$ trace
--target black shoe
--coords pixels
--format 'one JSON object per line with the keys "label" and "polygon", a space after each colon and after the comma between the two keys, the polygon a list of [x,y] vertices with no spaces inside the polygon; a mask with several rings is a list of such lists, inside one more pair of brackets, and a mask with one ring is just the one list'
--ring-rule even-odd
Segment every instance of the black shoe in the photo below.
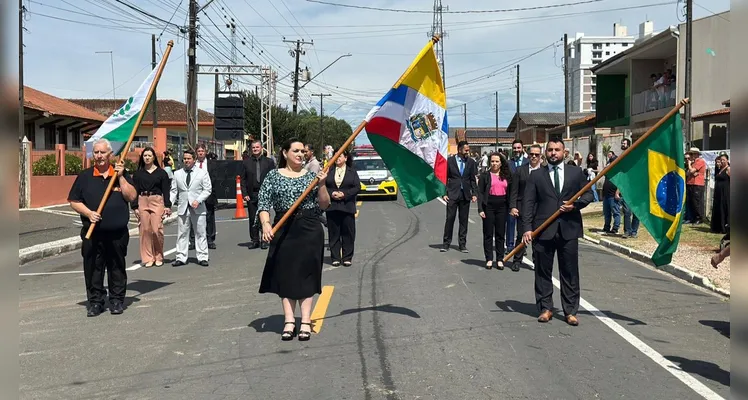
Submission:
{"label": "black shoe", "polygon": [[263,250],[267,250],[269,248],[269,244],[264,242],[262,242],[260,246],[261,249]]}
{"label": "black shoe", "polygon": [[110,313],[114,315],[118,315],[123,313],[124,312],[124,308],[122,302],[112,302],[110,308]]}
{"label": "black shoe", "polygon": [[308,323],[301,322],[300,325],[307,325],[310,327],[310,331],[304,331],[299,328],[298,339],[300,341],[306,341],[310,340],[311,336],[311,330],[312,324],[310,323],[312,322]]}
{"label": "black shoe", "polygon": [[465,247],[460,247],[459,251],[463,253],[469,253],[468,249]]}
{"label": "black shoe", "polygon": [[260,246],[259,242],[253,242],[248,245],[248,249],[255,249],[260,247]]}
{"label": "black shoe", "polygon": [[449,250],[449,246],[447,245],[443,246],[440,250],[440,252],[447,252]]}
{"label": "black shoe", "polygon": [[215,243],[209,243],[208,246],[209,249],[216,249],[216,247]]}
{"label": "black shoe", "polygon": [[192,242],[189,246],[189,250],[195,250],[195,244],[193,243]]}
{"label": "black shoe", "polygon": [[204,260],[198,262],[199,265],[205,267],[209,266],[209,265],[208,261]]}
{"label": "black shoe", "polygon": [[509,266],[512,271],[516,272],[520,271],[520,262],[514,261],[512,263],[511,261]]}
{"label": "black shoe", "polygon": [[186,265],[186,263],[182,261],[178,260],[177,260],[172,263],[172,264],[174,267],[178,267]]}
{"label": "black shoe", "polygon": [[345,267],[350,267],[352,264],[352,262],[350,261],[344,261],[343,264]]}
{"label": "black shoe", "polygon": [[97,303],[97,304],[90,305],[87,309],[87,317],[95,317],[99,315],[103,312],[104,308],[103,305]]}

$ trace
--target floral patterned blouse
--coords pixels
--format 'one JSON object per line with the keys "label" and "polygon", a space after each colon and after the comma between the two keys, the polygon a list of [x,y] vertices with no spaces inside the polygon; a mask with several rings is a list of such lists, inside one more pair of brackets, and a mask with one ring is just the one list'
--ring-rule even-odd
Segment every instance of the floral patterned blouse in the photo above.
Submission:
{"label": "floral patterned blouse", "polygon": [[[299,177],[292,178],[284,176],[276,169],[269,171],[261,186],[258,196],[258,210],[255,216],[255,224],[259,224],[259,211],[269,211],[271,207],[275,212],[289,210],[294,202],[302,195],[304,191],[315,178],[316,174],[310,171]],[[318,188],[315,184],[315,186],[308,196],[300,204],[299,209],[312,209],[319,208],[318,199]]]}

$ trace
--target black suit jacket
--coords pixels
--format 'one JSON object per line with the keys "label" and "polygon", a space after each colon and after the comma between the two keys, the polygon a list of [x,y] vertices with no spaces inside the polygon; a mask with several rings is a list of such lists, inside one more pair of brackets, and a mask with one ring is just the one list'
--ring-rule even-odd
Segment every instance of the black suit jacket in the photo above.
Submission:
{"label": "black suit jacket", "polygon": [[[214,174],[215,176],[214,164],[214,160],[210,160],[206,157],[204,161],[208,161],[205,165],[206,168],[211,181],[211,185],[212,187],[210,196],[205,201],[206,206],[210,207],[211,209],[215,207],[218,203],[216,193],[217,186],[215,182]],[[196,161],[194,168],[200,168],[200,161]]]}
{"label": "black suit jacket", "polygon": [[522,204],[524,197],[524,193],[527,181],[531,173],[530,168],[530,163],[521,166],[520,168],[516,169],[512,177],[513,184],[510,188],[509,209],[516,208],[519,210],[521,216],[523,212]]}
{"label": "black suit jacket", "polygon": [[[243,172],[241,178],[241,188],[243,196],[250,195],[251,201],[254,193],[258,192],[260,188],[256,183],[256,174],[257,162],[251,156],[243,161]],[[260,172],[260,184],[264,180],[266,176],[271,170],[275,169],[275,162],[270,158],[263,155],[259,158]]]}
{"label": "black suit jacket", "polygon": [[[332,165],[329,169],[325,184],[330,195],[331,205],[324,211],[340,211],[352,214],[356,214],[356,197],[360,190],[361,183],[357,172],[352,167],[347,167],[340,187],[337,187],[335,180],[336,165]],[[345,197],[341,200],[336,200],[332,198],[333,191],[342,191]]]}
{"label": "black suit jacket", "polygon": [[[490,193],[492,180],[489,171],[486,171],[480,174],[478,182],[478,212],[484,212],[487,206],[488,198]],[[514,185],[514,180],[512,176],[510,176],[508,181],[507,190],[507,200]]]}
{"label": "black suit jacket", "polygon": [[468,157],[465,162],[464,173],[460,175],[459,167],[455,155],[448,158],[447,167],[447,182],[446,186],[447,194],[450,200],[470,200],[473,196],[477,196],[478,191],[476,177],[478,175],[477,164],[472,158]]}
{"label": "black suit jacket", "polygon": [[[542,167],[530,174],[526,182],[522,207],[523,210],[534,210],[534,212],[526,212],[522,213],[523,232],[532,231],[541,225],[567,201],[587,184],[586,178],[581,168],[566,164],[563,169],[564,181],[560,196],[557,193],[550,178],[548,167]],[[541,233],[537,238],[544,240],[552,240],[559,231],[565,240],[583,237],[583,229],[582,216],[580,210],[594,200],[592,192],[588,189],[574,204],[574,211],[563,213]]]}

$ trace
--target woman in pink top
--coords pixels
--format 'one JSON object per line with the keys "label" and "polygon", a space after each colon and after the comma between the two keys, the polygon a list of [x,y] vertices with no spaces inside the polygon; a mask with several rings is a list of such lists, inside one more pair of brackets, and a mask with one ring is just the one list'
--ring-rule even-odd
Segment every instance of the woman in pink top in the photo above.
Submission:
{"label": "woman in pink top", "polygon": [[478,186],[478,208],[479,214],[483,221],[483,244],[486,263],[486,269],[491,269],[494,264],[494,252],[496,255],[496,268],[500,270],[504,269],[502,258],[504,254],[505,233],[508,210],[509,185],[511,184],[511,175],[506,157],[499,153],[492,153],[489,158],[490,169],[480,174]]}

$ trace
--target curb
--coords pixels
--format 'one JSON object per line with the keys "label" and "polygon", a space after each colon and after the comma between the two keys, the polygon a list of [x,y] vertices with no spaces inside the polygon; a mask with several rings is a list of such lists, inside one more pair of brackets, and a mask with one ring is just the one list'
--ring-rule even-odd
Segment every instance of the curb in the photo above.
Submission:
{"label": "curb", "polygon": [[[19,250],[19,267],[30,262],[48,258],[64,253],[82,248],[82,240],[80,236],[76,236],[36,245]],[[166,225],[172,223],[178,216],[174,214],[164,219],[163,224]],[[129,230],[130,235],[138,234],[140,229],[136,227]]]}
{"label": "curb", "polygon": [[672,263],[658,267],[653,264],[649,255],[614,242],[604,239],[596,239],[585,234],[584,239],[590,242],[610,249],[674,276],[689,283],[712,291],[726,297],[730,298],[730,291],[716,286],[706,277],[691,271],[678,265]]}

